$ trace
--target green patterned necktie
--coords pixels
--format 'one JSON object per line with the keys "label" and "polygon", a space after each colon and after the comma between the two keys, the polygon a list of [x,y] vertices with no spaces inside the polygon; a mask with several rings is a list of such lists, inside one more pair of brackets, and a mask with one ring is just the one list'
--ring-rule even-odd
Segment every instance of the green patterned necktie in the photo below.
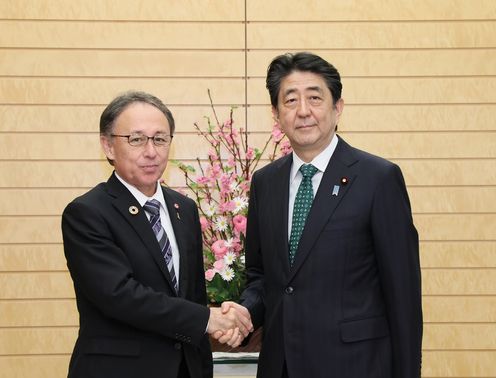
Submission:
{"label": "green patterned necktie", "polygon": [[313,193],[312,178],[318,170],[316,167],[310,164],[303,164],[300,168],[303,178],[301,182],[296,195],[293,209],[291,233],[289,241],[289,258],[290,264],[292,267],[295,256],[308,213],[312,205],[313,199]]}

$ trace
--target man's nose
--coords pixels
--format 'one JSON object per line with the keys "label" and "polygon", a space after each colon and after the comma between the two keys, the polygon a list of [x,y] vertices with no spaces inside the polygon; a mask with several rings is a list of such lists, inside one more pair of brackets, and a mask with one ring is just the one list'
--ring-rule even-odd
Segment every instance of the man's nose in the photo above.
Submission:
{"label": "man's nose", "polygon": [[297,114],[301,117],[305,117],[309,115],[309,112],[310,110],[308,102],[304,99],[300,100],[302,101],[299,101],[297,109]]}
{"label": "man's nose", "polygon": [[149,155],[153,156],[156,155],[157,152],[156,147],[154,143],[153,138],[149,138],[146,142],[144,146],[145,152],[146,155],[151,156]]}

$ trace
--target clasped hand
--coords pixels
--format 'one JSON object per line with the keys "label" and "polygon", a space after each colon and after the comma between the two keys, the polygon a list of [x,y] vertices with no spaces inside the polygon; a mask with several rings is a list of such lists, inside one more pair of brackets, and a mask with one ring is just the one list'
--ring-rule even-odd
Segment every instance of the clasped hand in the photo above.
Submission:
{"label": "clasped hand", "polygon": [[227,344],[233,348],[239,346],[247,335],[253,331],[253,327],[250,315],[247,309],[243,306],[234,302],[227,301],[222,304],[220,308],[210,308],[210,316],[207,331],[210,334],[221,343]]}

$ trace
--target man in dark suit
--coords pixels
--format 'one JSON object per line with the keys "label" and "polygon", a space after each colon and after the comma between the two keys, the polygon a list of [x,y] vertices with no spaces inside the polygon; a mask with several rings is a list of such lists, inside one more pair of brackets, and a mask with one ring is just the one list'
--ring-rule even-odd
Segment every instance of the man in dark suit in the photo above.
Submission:
{"label": "man in dark suit", "polygon": [[70,363],[68,377],[73,378],[170,378],[195,378],[212,377],[212,358],[207,332],[221,334],[230,329],[246,334],[251,326],[248,313],[242,313],[235,309],[227,314],[221,314],[220,309],[207,309],[202,252],[202,238],[197,208],[194,201],[158,183],[166,167],[174,129],[174,120],[169,110],[157,97],[141,92],[129,92],[113,100],[103,112],[100,121],[100,139],[105,155],[115,170],[107,182],[100,184],[68,205],[63,213],[62,226],[65,253],[69,270],[73,280],[80,317],[79,333]]}
{"label": "man in dark suit", "polygon": [[262,325],[264,333],[257,378],[289,377],[294,378],[420,378],[422,328],[421,285],[417,233],[412,220],[410,204],[400,168],[395,164],[352,147],[335,134],[344,105],[341,95],[342,87],[338,70],[321,58],[308,52],[278,56],[270,63],[266,82],[270,95],[274,117],[291,143],[293,153],[274,162],[256,172],[252,180],[247,230],[246,259],[248,282],[240,303],[249,310],[255,328]]}

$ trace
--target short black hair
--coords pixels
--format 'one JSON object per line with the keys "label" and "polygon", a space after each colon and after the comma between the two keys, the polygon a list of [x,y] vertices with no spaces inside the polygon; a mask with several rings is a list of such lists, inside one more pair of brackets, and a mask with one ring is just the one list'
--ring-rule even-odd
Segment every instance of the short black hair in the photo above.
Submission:
{"label": "short black hair", "polygon": [[157,97],[148,93],[139,91],[128,91],[112,100],[112,101],[103,111],[100,118],[100,135],[111,136],[115,121],[122,112],[130,105],[134,103],[145,103],[153,106],[160,110],[165,116],[169,124],[171,136],[173,135],[175,128],[175,123],[172,114],[165,104]]}
{"label": "short black hair", "polygon": [[340,75],[337,69],[331,64],[319,56],[308,52],[300,52],[296,53],[288,53],[280,55],[273,59],[269,66],[267,71],[266,86],[269,92],[272,106],[277,108],[279,94],[281,82],[288,75],[295,71],[311,72],[321,76],[325,81],[332,95],[334,105],[341,99],[342,85]]}

